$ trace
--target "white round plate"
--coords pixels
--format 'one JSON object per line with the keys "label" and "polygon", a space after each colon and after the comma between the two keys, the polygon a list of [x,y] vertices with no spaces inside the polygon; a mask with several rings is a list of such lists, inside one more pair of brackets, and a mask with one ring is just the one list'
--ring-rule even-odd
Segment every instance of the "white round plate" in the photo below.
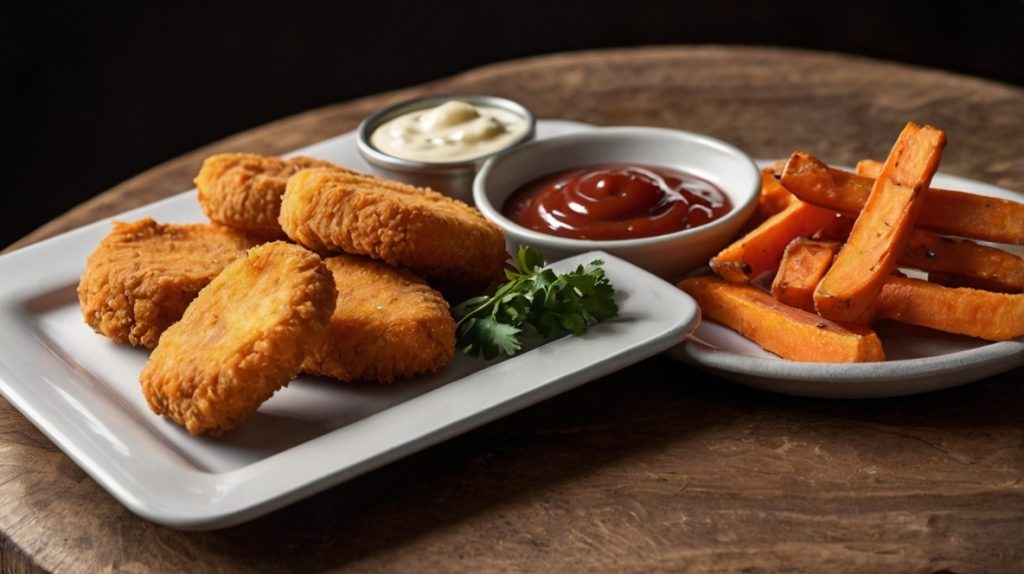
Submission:
{"label": "white round plate", "polygon": [[[731,381],[771,392],[821,398],[876,398],[915,394],[943,389],[972,382],[1007,371],[1024,364],[1024,339],[993,343],[974,338],[947,334],[928,329],[892,323],[883,324],[877,330],[889,360],[884,362],[849,364],[796,362],[782,359],[763,350],[754,343],[734,331],[710,320],[704,320],[687,341],[667,352],[670,357],[699,367]],[[936,174],[933,186],[1020,201],[1024,201],[1024,195],[987,184],[959,177]],[[1024,253],[1020,247],[999,246],[1017,253]],[[759,166],[769,165],[772,161],[758,161]]]}

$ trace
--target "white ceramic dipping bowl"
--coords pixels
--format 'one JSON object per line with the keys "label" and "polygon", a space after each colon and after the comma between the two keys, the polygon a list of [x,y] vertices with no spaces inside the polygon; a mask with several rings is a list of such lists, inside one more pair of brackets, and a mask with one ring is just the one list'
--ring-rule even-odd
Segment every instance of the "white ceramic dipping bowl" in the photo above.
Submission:
{"label": "white ceramic dipping bowl", "polygon": [[[587,251],[603,250],[644,268],[665,279],[674,280],[703,265],[737,235],[742,225],[754,211],[760,187],[760,173],[753,161],[735,146],[704,135],[671,129],[643,127],[609,127],[531,142],[494,157],[486,162],[474,180],[473,193],[475,204],[484,215],[502,228],[512,251],[520,245],[529,245],[541,251],[549,262]],[[521,226],[502,214],[503,205],[509,196],[522,185],[542,176],[570,168],[609,163],[641,164],[667,167],[694,175],[713,183],[727,195],[733,209],[720,218],[707,224],[674,233],[644,238],[613,240],[583,240],[550,235]]]}

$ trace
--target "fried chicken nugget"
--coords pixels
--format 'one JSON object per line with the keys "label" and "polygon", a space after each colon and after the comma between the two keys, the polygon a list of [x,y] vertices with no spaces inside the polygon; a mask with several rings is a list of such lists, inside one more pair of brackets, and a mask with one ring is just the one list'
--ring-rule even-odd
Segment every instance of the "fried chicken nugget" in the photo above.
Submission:
{"label": "fried chicken nugget", "polygon": [[151,409],[185,426],[190,433],[217,435],[236,426],[296,376],[309,346],[320,342],[338,297],[331,276],[318,256],[294,244],[275,242],[255,247],[223,270],[189,306],[182,319],[165,332],[140,375],[143,393]]}
{"label": "fried chicken nugget", "polygon": [[205,160],[194,182],[197,187],[199,201],[205,214],[213,221],[236,228],[275,234],[279,237],[283,235],[278,222],[281,199],[288,178],[299,170],[312,167],[332,168],[336,166],[328,162],[307,157],[283,158],[242,153],[212,155]]}
{"label": "fried chicken nugget", "polygon": [[205,286],[231,262],[263,240],[257,236],[215,224],[193,224],[185,225],[159,224],[149,217],[132,223],[114,222],[114,228],[89,257],[77,291],[85,322],[97,332],[116,342],[152,348],[166,328],[180,319],[189,304]]}
{"label": "fried chicken nugget", "polygon": [[506,254],[505,239],[500,229],[467,204],[428,189],[357,173],[322,169],[309,169],[298,172],[289,179],[282,202],[280,224],[291,239],[314,250],[366,255],[393,265],[407,268],[434,281],[444,289],[466,293],[480,292],[492,282],[501,280]]}
{"label": "fried chicken nugget", "polygon": [[338,291],[337,304],[322,344],[311,349],[302,366],[302,372],[346,380],[372,380],[389,383],[398,378],[437,371],[451,359],[454,353],[456,327],[445,299],[423,280],[409,272],[358,256],[340,255],[324,260],[333,277]]}

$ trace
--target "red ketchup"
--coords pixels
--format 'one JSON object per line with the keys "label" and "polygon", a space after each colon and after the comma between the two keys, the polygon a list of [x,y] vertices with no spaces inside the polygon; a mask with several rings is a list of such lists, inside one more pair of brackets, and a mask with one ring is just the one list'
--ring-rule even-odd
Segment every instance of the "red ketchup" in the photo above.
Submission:
{"label": "red ketchup", "polygon": [[727,196],[712,183],[692,175],[664,167],[627,164],[600,164],[569,169],[546,175],[529,182],[517,189],[503,205],[503,214],[524,227],[552,235],[581,239],[603,240],[648,237],[671,233],[703,225],[722,216],[732,208]]}

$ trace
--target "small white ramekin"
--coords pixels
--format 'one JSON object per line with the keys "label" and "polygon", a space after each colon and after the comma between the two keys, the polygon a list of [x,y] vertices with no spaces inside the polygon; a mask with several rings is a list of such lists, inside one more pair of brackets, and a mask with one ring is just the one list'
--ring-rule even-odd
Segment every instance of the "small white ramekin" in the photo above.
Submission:
{"label": "small white ramekin", "polygon": [[[750,158],[735,146],[704,135],[671,129],[643,127],[610,127],[530,142],[500,154],[487,161],[475,178],[473,192],[475,204],[484,215],[502,228],[513,252],[520,245],[529,245],[541,251],[549,262],[587,251],[603,250],[633,263],[669,280],[674,280],[703,265],[738,234],[742,225],[754,211],[760,188],[760,172]],[[692,174],[713,183],[727,195],[732,204],[732,210],[722,217],[704,225],[660,236],[617,240],[583,240],[550,235],[521,226],[503,215],[502,208],[508,197],[522,185],[538,177],[569,168],[608,163],[627,163],[662,166]]]}

